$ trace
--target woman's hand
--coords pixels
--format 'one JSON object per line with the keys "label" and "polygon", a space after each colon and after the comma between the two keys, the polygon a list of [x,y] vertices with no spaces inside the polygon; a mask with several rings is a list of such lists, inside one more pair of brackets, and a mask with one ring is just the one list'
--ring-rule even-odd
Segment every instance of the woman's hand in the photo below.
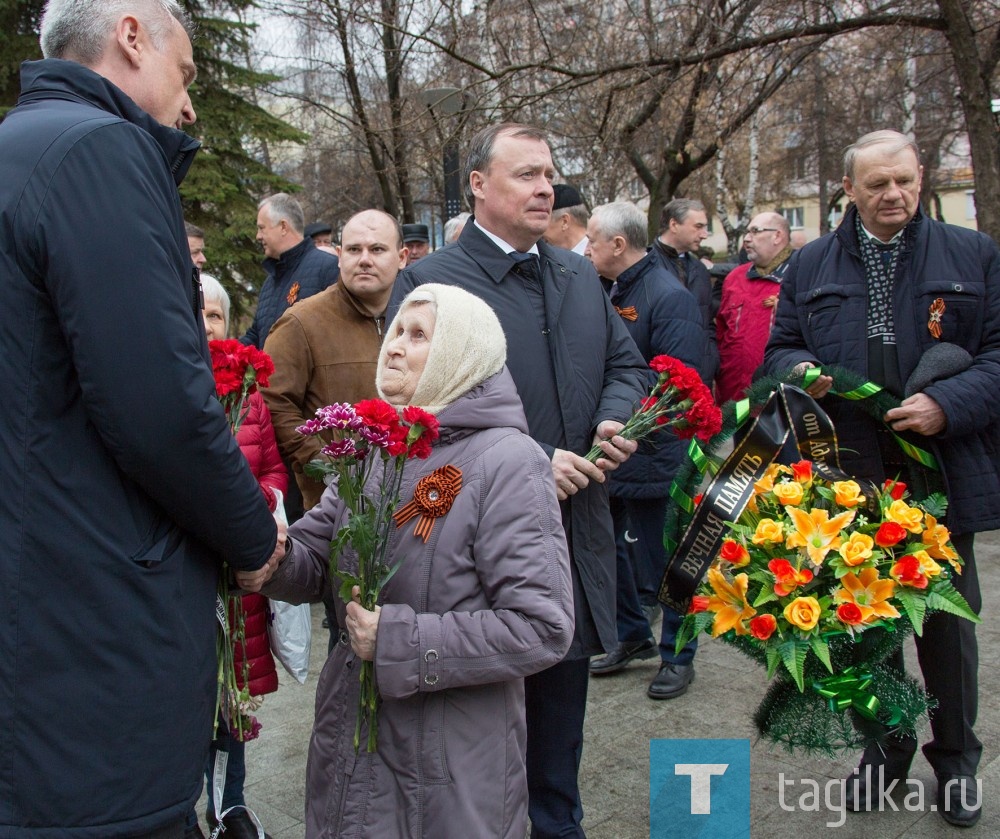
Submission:
{"label": "woman's hand", "polygon": [[346,611],[346,626],[353,650],[359,658],[369,661],[374,660],[378,625],[381,607],[376,605],[374,611],[366,610],[360,603],[360,588],[356,585],[352,591],[353,602],[347,604]]}

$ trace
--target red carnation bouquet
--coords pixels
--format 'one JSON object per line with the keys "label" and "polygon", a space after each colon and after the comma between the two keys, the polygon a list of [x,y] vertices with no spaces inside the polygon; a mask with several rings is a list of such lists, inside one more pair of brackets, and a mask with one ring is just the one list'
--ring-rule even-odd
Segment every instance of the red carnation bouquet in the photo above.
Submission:
{"label": "red carnation bouquet", "polygon": [[[373,611],[382,589],[400,565],[387,566],[386,555],[405,464],[411,458],[427,459],[439,432],[439,423],[434,416],[415,406],[405,407],[401,412],[383,400],[372,398],[352,405],[341,403],[319,408],[314,418],[298,428],[299,433],[310,435],[320,434],[331,441],[320,451],[326,459],[313,461],[304,469],[308,476],[325,482],[333,475],[340,496],[349,510],[347,521],[330,544],[330,575],[340,580],[340,596],[345,603],[352,601],[353,587],[360,587],[360,605]],[[367,752],[375,752],[377,737],[377,688],[373,661],[362,661],[360,702],[354,740],[355,750],[359,749],[363,723],[367,725]],[[339,560],[347,545],[354,549],[358,564],[355,573],[340,569]]]}
{"label": "red carnation bouquet", "polygon": [[[233,645],[245,650],[245,619],[240,594],[229,594],[229,573],[224,566],[219,583],[216,606],[220,629],[217,639],[218,674],[217,683],[216,726],[219,722],[220,711],[228,718],[231,734],[236,740],[245,741],[257,738],[261,725],[251,713],[260,707],[262,697],[252,697],[249,691],[249,664],[244,654],[241,677],[237,677]],[[225,411],[232,433],[236,436],[249,411],[249,399],[259,386],[267,386],[269,377],[275,370],[269,355],[252,346],[245,345],[234,339],[209,341],[217,397]]]}
{"label": "red carnation bouquet", "polygon": [[245,345],[235,339],[209,341],[217,395],[224,409],[235,437],[249,410],[249,397],[259,386],[267,387],[270,375],[274,373],[274,365],[271,356],[251,345]]}
{"label": "red carnation bouquet", "polygon": [[[649,395],[641,400],[640,406],[617,435],[629,440],[640,440],[654,432],[667,428],[682,439],[698,438],[707,441],[721,430],[721,413],[710,392],[696,371],[674,358],[666,355],[658,355],[649,362],[650,368],[658,373],[658,378]],[[592,463],[604,454],[600,446],[594,446],[585,458]]]}

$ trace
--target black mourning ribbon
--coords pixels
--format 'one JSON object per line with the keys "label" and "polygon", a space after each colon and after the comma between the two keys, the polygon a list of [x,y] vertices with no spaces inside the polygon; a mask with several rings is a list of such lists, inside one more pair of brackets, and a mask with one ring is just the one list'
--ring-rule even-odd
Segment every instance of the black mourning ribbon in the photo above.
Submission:
{"label": "black mourning ribbon", "polygon": [[[771,395],[745,437],[734,449],[704,493],[703,498],[669,562],[661,583],[658,600],[683,615],[688,611],[690,600],[718,552],[728,528],[725,523],[737,521],[753,494],[756,481],[763,477],[767,468],[778,456],[791,435],[801,457],[813,462],[815,474],[833,481],[850,479],[840,468],[836,433],[832,421],[814,399],[798,387],[782,383]],[[869,499],[875,499],[875,487],[869,482],[855,478]]]}

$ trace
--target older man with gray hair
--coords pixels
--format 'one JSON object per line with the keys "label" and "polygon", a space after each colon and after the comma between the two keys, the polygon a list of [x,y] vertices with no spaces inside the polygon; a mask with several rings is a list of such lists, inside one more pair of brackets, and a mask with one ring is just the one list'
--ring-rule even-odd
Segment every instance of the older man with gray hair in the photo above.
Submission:
{"label": "older man with gray hair", "polygon": [[265,258],[263,265],[267,275],[259,294],[257,307],[252,324],[240,339],[243,343],[263,347],[272,326],[288,307],[325,289],[336,282],[339,272],[339,263],[336,256],[326,251],[319,250],[311,238],[304,235],[305,225],[303,210],[298,201],[286,193],[277,193],[262,200],[259,205],[256,239],[263,247]]}
{"label": "older man with gray hair", "polygon": [[186,815],[196,800],[211,736],[216,693],[215,588],[225,560],[231,568],[253,572],[276,560],[279,532],[216,397],[200,304],[198,276],[189,252],[177,188],[199,144],[179,129],[196,119],[188,88],[195,78],[189,19],[174,0],[49,0],[40,22],[44,59],[21,65],[21,99],[0,124],[0,371],[6,396],[0,406],[0,698],[0,836],[79,839],[181,839]]}
{"label": "older man with gray hair", "polygon": [[[662,538],[669,487],[686,451],[683,443],[672,434],[661,434],[642,444],[636,454],[609,475],[609,491],[616,546],[616,623],[619,643],[611,652],[590,662],[591,676],[603,676],[621,672],[631,660],[655,657],[657,648],[641,600],[653,601],[667,561]],[[663,266],[655,253],[646,249],[647,225],[646,215],[632,203],[618,202],[597,207],[589,219],[587,256],[610,288],[611,301],[646,362],[663,353],[694,367],[704,358],[705,340],[700,311],[692,294]],[[684,694],[693,677],[693,647],[684,649],[679,656],[674,649],[675,635],[683,616],[665,612],[660,645],[661,668],[646,692],[653,699],[667,699]],[[648,370],[648,384],[651,388],[657,377]]]}

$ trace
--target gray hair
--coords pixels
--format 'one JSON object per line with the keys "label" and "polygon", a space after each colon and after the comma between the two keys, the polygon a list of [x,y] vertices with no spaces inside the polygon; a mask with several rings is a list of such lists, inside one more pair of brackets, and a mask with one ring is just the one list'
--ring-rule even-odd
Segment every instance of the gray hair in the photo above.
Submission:
{"label": "gray hair", "polygon": [[303,236],[305,224],[305,218],[303,210],[299,202],[287,193],[276,193],[261,200],[258,205],[258,209],[266,209],[268,216],[273,226],[283,220],[287,221],[296,233]]}
{"label": "gray hair", "polygon": [[630,249],[645,251],[648,237],[647,222],[645,214],[632,203],[624,202],[613,202],[596,207],[593,212],[592,217],[599,232],[609,239],[618,236],[622,236]]}
{"label": "gray hair", "polygon": [[844,168],[845,176],[853,180],[855,167],[858,155],[862,152],[876,145],[886,145],[888,153],[895,154],[908,148],[914,153],[918,166],[920,165],[920,156],[919,149],[914,140],[899,132],[892,130],[878,130],[864,135],[846,149],[844,155]]}
{"label": "gray hair", "polygon": [[670,221],[675,221],[680,224],[684,222],[689,214],[694,211],[701,212],[705,212],[705,208],[701,201],[693,199],[685,199],[673,199],[664,206],[661,213],[660,224],[660,231],[661,233],[669,229]]}
{"label": "gray hair", "polygon": [[492,161],[496,139],[501,135],[507,135],[515,137],[523,137],[548,142],[548,135],[540,128],[518,123],[501,123],[481,129],[472,139],[467,153],[463,172],[464,182],[464,196],[469,206],[474,209],[475,202],[470,183],[471,174],[476,171],[481,172],[487,171]]}
{"label": "gray hair", "polygon": [[471,213],[467,212],[463,212],[447,220],[444,226],[444,241],[446,244],[456,240],[461,230],[471,217]]}
{"label": "gray hair", "polygon": [[186,235],[189,238],[205,239],[204,231],[199,227],[189,222],[185,221],[184,223]]}
{"label": "gray hair", "polygon": [[222,309],[225,323],[225,331],[227,335],[229,331],[230,311],[231,306],[229,294],[218,280],[214,277],[208,274],[201,274],[201,283],[205,302],[219,303]]}
{"label": "gray hair", "polygon": [[581,227],[586,227],[591,214],[587,211],[585,204],[580,204],[562,208],[553,211],[552,216],[553,219],[559,218],[564,215],[570,215]]}
{"label": "gray hair", "polygon": [[180,23],[190,38],[194,37],[194,26],[189,16],[176,0],[48,0],[41,19],[40,42],[44,57],[73,60],[85,66],[93,66],[99,62],[106,48],[108,37],[122,17],[129,14],[135,15],[147,29],[155,49],[162,50],[168,33],[172,27],[171,19]]}

